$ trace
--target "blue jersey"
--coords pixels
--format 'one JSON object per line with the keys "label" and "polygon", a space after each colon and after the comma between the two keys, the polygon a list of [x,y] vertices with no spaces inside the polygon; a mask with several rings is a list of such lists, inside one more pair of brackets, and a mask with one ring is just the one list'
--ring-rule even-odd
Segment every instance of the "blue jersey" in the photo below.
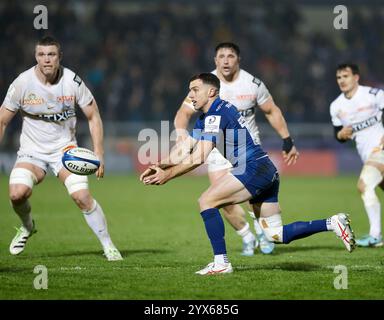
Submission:
{"label": "blue jersey", "polygon": [[232,165],[236,170],[234,171],[245,170],[246,166],[251,163],[267,156],[259,144],[256,144],[251,132],[248,128],[248,124],[245,119],[232,104],[224,100],[217,98],[212,104],[207,113],[201,115],[196,122],[193,130],[192,137],[198,140],[204,140],[213,142],[223,155]]}

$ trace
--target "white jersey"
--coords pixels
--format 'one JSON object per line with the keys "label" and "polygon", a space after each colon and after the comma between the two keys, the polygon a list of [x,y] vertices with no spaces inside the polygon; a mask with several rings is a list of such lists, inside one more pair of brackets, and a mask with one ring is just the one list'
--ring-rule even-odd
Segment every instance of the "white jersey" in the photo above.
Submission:
{"label": "white jersey", "polygon": [[[255,119],[255,107],[266,102],[270,95],[268,90],[262,81],[253,76],[244,70],[240,68],[239,76],[235,81],[228,83],[220,81],[220,90],[219,94],[220,98],[229,102],[235,106],[240,111],[247,121],[254,138],[256,144],[260,144],[259,131]],[[217,75],[217,70],[210,72]],[[192,108],[193,108],[193,104],[187,104]]]}
{"label": "white jersey", "polygon": [[384,129],[382,123],[382,114],[384,106],[384,94],[383,90],[360,85],[352,98],[348,99],[344,94],[340,94],[338,98],[333,101],[330,106],[330,112],[333,126],[352,126],[353,132],[352,139],[355,140],[357,150],[363,162],[367,160],[374,148],[380,146],[380,141],[384,133]]}
{"label": "white jersey", "polygon": [[43,154],[49,154],[56,153],[70,144],[76,144],[75,131],[76,121],[75,106],[77,105],[81,108],[85,107],[92,101],[93,97],[91,93],[82,80],[73,72],[65,67],[60,70],[62,74],[59,82],[50,86],[45,85],[37,78],[34,66],[18,76],[10,86],[3,104],[9,110],[15,112],[20,110],[23,117],[23,121],[22,130],[20,138],[20,151],[33,155],[36,153]]}

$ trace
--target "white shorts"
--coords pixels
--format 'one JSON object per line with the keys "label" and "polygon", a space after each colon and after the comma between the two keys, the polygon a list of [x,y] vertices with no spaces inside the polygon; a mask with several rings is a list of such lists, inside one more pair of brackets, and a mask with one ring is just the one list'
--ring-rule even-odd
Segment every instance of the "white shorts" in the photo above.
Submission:
{"label": "white shorts", "polygon": [[232,164],[223,156],[217,148],[214,148],[210,153],[207,158],[206,162],[208,165],[208,172],[213,172],[222,170],[232,168]]}
{"label": "white shorts", "polygon": [[384,150],[379,150],[377,151],[373,151],[375,152],[371,153],[367,160],[367,161],[371,161],[379,163],[384,165]]}
{"label": "white shorts", "polygon": [[49,167],[54,175],[58,176],[59,171],[63,168],[62,160],[63,152],[61,151],[55,153],[49,154],[40,154],[35,152],[31,153],[19,150],[17,154],[16,164],[24,162],[25,163],[30,163],[40,168],[46,172]]}

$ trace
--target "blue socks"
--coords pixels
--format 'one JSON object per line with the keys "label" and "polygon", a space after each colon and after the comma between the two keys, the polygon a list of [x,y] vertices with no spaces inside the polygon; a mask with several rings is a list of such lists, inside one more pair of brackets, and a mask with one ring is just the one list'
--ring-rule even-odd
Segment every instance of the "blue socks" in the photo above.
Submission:
{"label": "blue socks", "polygon": [[213,249],[214,255],[219,255],[226,254],[226,246],[224,236],[225,232],[223,220],[218,209],[214,208],[210,208],[205,210],[200,213],[204,221],[205,227]]}
{"label": "blue socks", "polygon": [[313,234],[325,231],[328,231],[326,222],[326,218],[321,220],[315,220],[307,222],[301,222],[303,221],[296,222],[283,226],[283,244],[287,244],[293,240],[307,237]]}

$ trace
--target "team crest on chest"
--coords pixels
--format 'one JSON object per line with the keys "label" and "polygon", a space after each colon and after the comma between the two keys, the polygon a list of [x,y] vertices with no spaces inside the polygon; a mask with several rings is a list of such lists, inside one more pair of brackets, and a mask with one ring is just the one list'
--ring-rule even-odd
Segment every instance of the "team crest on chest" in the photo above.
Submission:
{"label": "team crest on chest", "polygon": [[206,117],[204,121],[204,131],[207,132],[213,133],[217,133],[219,132],[220,126],[221,116],[217,115],[212,115],[207,117]]}

